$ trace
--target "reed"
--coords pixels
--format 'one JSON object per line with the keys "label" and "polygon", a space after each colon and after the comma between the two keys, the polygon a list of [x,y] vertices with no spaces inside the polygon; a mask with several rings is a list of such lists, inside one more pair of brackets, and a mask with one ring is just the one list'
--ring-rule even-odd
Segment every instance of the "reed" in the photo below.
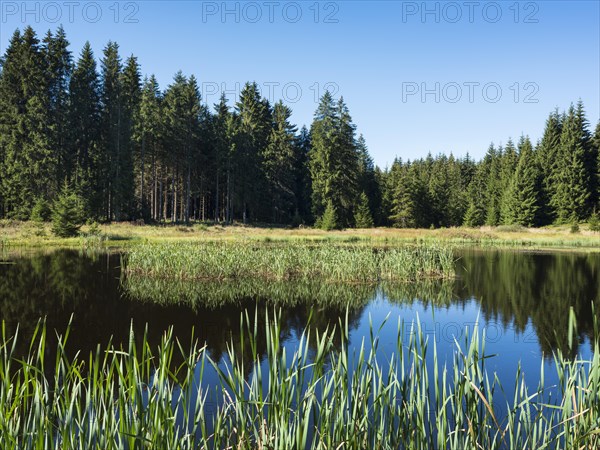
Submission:
{"label": "reed", "polygon": [[[43,323],[35,330],[27,357],[16,358],[14,351],[19,335],[7,336],[4,326],[0,348],[0,447],[4,449],[224,449],[364,449],[449,449],[598,448],[600,417],[600,349],[596,341],[592,360],[568,359],[558,352],[553,357],[558,386],[547,386],[544,371],[537,387],[528,389],[523,372],[516,370],[514,386],[501,386],[495,374],[487,370],[486,335],[476,327],[458,344],[448,367],[438,356],[435,341],[431,347],[418,322],[410,324],[398,323],[395,352],[382,358],[376,329],[354,347],[348,341],[348,323],[341,323],[339,329],[313,334],[308,327],[291,353],[282,345],[278,314],[271,317],[260,331],[247,314],[242,322],[242,339],[230,343],[226,361],[212,361],[205,348],[192,343],[186,348],[167,331],[157,351],[151,349],[144,334],[137,343],[133,332],[127,348],[98,348],[94,354],[66,356],[68,333],[58,339],[56,361],[46,361],[47,334]],[[182,363],[174,365],[174,356],[180,354]]]}
{"label": "reed", "polygon": [[370,247],[296,244],[274,245],[267,244],[183,243],[147,244],[132,248],[125,258],[125,268],[128,275],[168,279],[193,280],[222,280],[253,279],[282,280],[299,279],[337,282],[376,283],[380,281],[398,280],[409,281],[427,278],[450,278],[454,276],[454,260],[452,250],[448,247],[424,245],[386,249]]}

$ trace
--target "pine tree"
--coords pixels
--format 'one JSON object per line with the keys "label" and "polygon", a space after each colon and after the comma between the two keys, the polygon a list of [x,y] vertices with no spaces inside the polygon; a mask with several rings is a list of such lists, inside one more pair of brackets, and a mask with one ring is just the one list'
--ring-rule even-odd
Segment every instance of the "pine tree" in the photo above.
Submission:
{"label": "pine tree", "polygon": [[368,198],[365,192],[362,192],[360,195],[355,208],[354,219],[356,229],[357,228],[372,228],[374,224],[370,209],[369,207]]}
{"label": "pine tree", "polygon": [[377,179],[375,165],[373,159],[369,153],[365,138],[361,133],[356,142],[356,150],[358,154],[359,164],[359,188],[367,195],[370,215],[374,221],[379,222],[382,220],[377,213],[381,207],[381,189]]}
{"label": "pine tree", "polygon": [[70,125],[69,116],[69,85],[73,70],[72,53],[68,50],[69,44],[62,26],[60,26],[54,36],[49,30],[43,42],[43,51],[46,63],[49,101],[49,143],[52,153],[56,156],[57,162],[56,179],[52,183],[57,187],[62,180],[71,175],[74,169],[73,158],[69,151],[68,141]]}
{"label": "pine tree", "polygon": [[337,209],[333,203],[331,199],[326,202],[327,204],[325,210],[323,214],[319,220],[319,225],[321,229],[328,231],[341,228],[341,226],[338,218]]}
{"label": "pine tree", "polygon": [[470,227],[479,227],[485,224],[486,218],[486,182],[488,178],[489,165],[484,160],[477,168],[474,176],[468,188],[468,206],[464,216],[463,225]]}
{"label": "pine tree", "polygon": [[529,138],[522,137],[519,143],[519,158],[515,173],[512,178],[507,192],[505,210],[504,223],[509,224],[516,224],[529,227],[534,226],[539,206],[539,173],[536,162],[531,143]]}
{"label": "pine tree", "polygon": [[[136,173],[138,178],[139,184],[138,192],[141,217],[147,220],[151,217],[154,221],[159,219],[158,172],[162,156],[160,142],[162,128],[161,103],[161,95],[158,83],[154,75],[145,79],[142,87],[139,112],[139,120],[137,121],[136,136],[139,143],[138,150],[135,156]],[[149,178],[151,182],[147,183]]]}
{"label": "pine tree", "polygon": [[501,165],[502,155],[502,148],[495,149],[493,143],[489,148],[484,160],[489,168],[487,172],[486,195],[486,216],[485,223],[486,225],[495,226],[500,223],[500,209],[502,194]]}
{"label": "pine tree", "polygon": [[47,63],[35,33],[31,27],[27,27],[22,36],[18,31],[13,35],[3,61],[2,77],[0,81],[0,144],[2,156],[0,179],[5,212],[9,216],[25,220],[29,218],[34,201],[40,197],[49,198],[56,193],[57,156],[52,151],[51,142],[50,97],[48,91]]}
{"label": "pine tree", "polygon": [[133,217],[136,210],[141,211],[141,204],[136,209],[134,195],[134,153],[139,153],[138,149],[140,144],[139,136],[141,91],[141,77],[138,61],[133,55],[126,60],[123,71],[120,76],[121,93],[120,104],[121,102],[120,146],[117,163],[119,167],[119,176],[115,180],[115,214],[117,218],[125,219]]}
{"label": "pine tree", "polygon": [[557,109],[547,119],[543,136],[536,151],[537,160],[541,171],[542,187],[540,197],[539,225],[547,225],[553,222],[557,216],[551,203],[551,199],[558,179],[558,157],[560,150],[560,138],[562,130],[562,121]]}
{"label": "pine tree", "polygon": [[267,146],[262,155],[263,168],[268,186],[272,209],[272,223],[285,223],[290,221],[293,216],[296,203],[295,192],[294,162],[295,156],[294,148],[296,128],[290,123],[291,109],[280,102],[276,103],[273,112],[274,125],[270,133]]}
{"label": "pine tree", "polygon": [[342,98],[336,104],[328,90],[323,96],[317,109],[311,129],[312,145],[310,156],[310,166],[313,191],[312,201],[314,217],[320,217],[324,212],[324,208],[330,200],[337,212],[341,227],[352,225],[353,217],[352,210],[358,191],[359,160],[355,140],[355,126],[352,122],[348,109]]}
{"label": "pine tree", "polygon": [[311,193],[312,189],[309,162],[309,156],[311,148],[311,140],[310,133],[304,125],[295,141],[294,150],[295,155],[294,162],[294,167],[295,185],[294,190],[296,201],[296,210],[298,215],[298,219],[302,222],[312,222],[311,205]]}
{"label": "pine tree", "polygon": [[558,157],[556,183],[551,202],[556,211],[558,223],[568,223],[585,219],[591,194],[590,189],[589,171],[586,167],[586,161],[589,157],[586,150],[587,142],[585,124],[578,115],[577,111],[571,105],[563,125],[560,143],[560,151]]}
{"label": "pine tree", "polygon": [[514,175],[518,161],[518,157],[517,150],[514,145],[513,141],[509,138],[501,157],[500,182],[500,189],[501,193],[500,200],[500,214],[499,223],[507,223],[510,213],[509,209],[510,197],[509,191]]}
{"label": "pine tree", "polygon": [[103,198],[102,158],[100,144],[100,84],[94,56],[90,44],[86,42],[71,77],[69,91],[69,106],[68,117],[69,129],[67,133],[68,141],[67,146],[68,150],[67,167],[63,171],[67,177],[72,180],[73,189],[84,199],[85,210],[91,217],[98,218],[104,215],[104,211],[102,202]]}
{"label": "pine tree", "polygon": [[400,161],[396,161],[393,165],[391,171],[391,189],[392,195],[390,220],[394,226],[402,228],[412,228],[417,226],[416,208],[415,201],[416,194],[415,191],[415,172],[409,161],[406,166]]}
{"label": "pine tree", "polygon": [[239,194],[239,203],[244,224],[252,216],[253,220],[268,219],[271,212],[267,199],[261,195],[267,184],[262,168],[263,166],[262,155],[267,146],[268,138],[272,125],[272,112],[269,103],[261,98],[257,83],[247,83],[241,91],[239,100],[236,105],[237,112],[239,117],[239,126],[237,130],[238,171],[235,175]]}
{"label": "pine tree", "polygon": [[103,58],[101,62],[102,93],[101,98],[102,110],[101,133],[101,145],[100,160],[98,165],[100,177],[104,182],[103,190],[104,198],[105,217],[109,220],[120,220],[121,206],[121,194],[119,187],[122,167],[121,166],[122,152],[124,151],[122,139],[123,114],[121,77],[122,69],[122,63],[118,51],[119,45],[110,41],[105,48]]}
{"label": "pine tree", "polygon": [[52,231],[56,236],[65,238],[68,237],[76,236],[83,223],[84,218],[83,211],[83,200],[70,188],[69,184],[65,182],[61,191],[54,203],[52,209]]}

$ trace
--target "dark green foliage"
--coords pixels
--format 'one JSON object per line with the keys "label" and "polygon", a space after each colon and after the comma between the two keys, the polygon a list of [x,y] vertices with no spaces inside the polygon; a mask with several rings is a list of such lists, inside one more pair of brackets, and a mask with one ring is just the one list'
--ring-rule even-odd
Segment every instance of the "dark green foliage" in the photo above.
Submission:
{"label": "dark green foliage", "polygon": [[47,202],[44,198],[39,198],[34,204],[31,213],[30,220],[37,222],[46,222],[50,220],[51,214],[51,210]]}
{"label": "dark green foliage", "polygon": [[596,212],[595,208],[588,222],[590,231],[595,232],[600,232],[600,217],[597,211]]}
{"label": "dark green foliage", "polygon": [[374,225],[374,223],[369,206],[368,198],[365,192],[362,192],[359,198],[355,209],[354,218],[356,228],[372,228]]}
{"label": "dark green foliage", "polygon": [[318,222],[318,226],[322,229],[328,231],[341,228],[338,216],[337,209],[333,203],[332,200],[328,200],[325,210]]}
{"label": "dark green foliage", "polygon": [[535,225],[539,203],[539,174],[531,143],[528,138],[522,137],[519,143],[519,152],[518,163],[506,192],[504,207],[503,220],[505,224],[515,224],[530,227]]}
{"label": "dark green foliage", "polygon": [[298,129],[290,120],[291,110],[280,101],[272,105],[261,94],[257,83],[247,83],[232,109],[223,95],[212,111],[202,103],[196,78],[178,73],[163,93],[153,75],[141,82],[141,70],[134,55],[122,61],[117,43],[109,42],[103,51],[99,75],[91,45],[85,44],[75,64],[63,28],[47,33],[41,43],[31,27],[14,33],[1,59],[0,86],[0,218],[39,219],[42,202],[51,205],[58,195],[60,185],[65,179],[82,202],[86,217],[97,221],[130,220],[185,222],[196,220],[230,223],[235,221],[325,225],[334,229],[355,226],[440,227],[512,224],[530,226],[586,221],[600,202],[600,123],[591,136],[581,101],[566,114],[552,113],[547,120],[544,135],[535,148],[523,137],[516,148],[510,139],[504,148],[491,145],[482,161],[440,155],[404,162],[399,158],[386,170],[375,166],[363,135],[358,137],[346,103],[327,92],[322,96],[310,128]]}
{"label": "dark green foliage", "polygon": [[323,96],[315,115],[311,130],[312,145],[310,155],[310,167],[312,183],[312,204],[314,217],[319,217],[323,214],[330,201],[337,213],[340,227],[350,226],[353,220],[352,208],[359,191],[359,158],[355,138],[355,127],[352,121],[347,108],[342,98],[336,103],[328,90]]}
{"label": "dark green foliage", "polygon": [[73,192],[68,183],[65,182],[62,190],[52,206],[52,231],[56,236],[65,238],[76,236],[84,221],[82,202],[81,198],[77,194]]}

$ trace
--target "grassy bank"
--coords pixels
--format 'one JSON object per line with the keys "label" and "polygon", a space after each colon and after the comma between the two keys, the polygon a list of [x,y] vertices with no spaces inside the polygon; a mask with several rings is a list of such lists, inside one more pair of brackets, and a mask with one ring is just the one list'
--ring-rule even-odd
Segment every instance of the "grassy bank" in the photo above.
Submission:
{"label": "grassy bank", "polygon": [[386,249],[376,249],[360,246],[337,246],[329,244],[312,245],[304,243],[270,244],[221,243],[195,243],[145,244],[131,248],[126,257],[125,271],[128,276],[140,276],[161,279],[196,280],[223,280],[258,279],[279,281],[284,280],[315,280],[340,283],[377,283],[381,281],[415,281],[430,278],[451,278],[454,274],[454,258],[451,248],[439,246],[408,246]]}
{"label": "grassy bank", "polygon": [[[203,346],[193,345],[187,351],[167,332],[158,351],[151,349],[144,336],[132,336],[128,348],[100,348],[91,355],[66,356],[66,337],[59,339],[56,361],[45,360],[46,336],[42,328],[31,341],[29,356],[17,359],[13,353],[18,336],[3,336],[0,345],[0,447],[43,450],[159,448],[164,449],[261,448],[284,449],[458,449],[598,448],[600,417],[600,356],[597,342],[593,361],[567,360],[559,353],[554,356],[553,374],[559,381],[557,386],[547,386],[544,371],[537,387],[527,388],[524,374],[518,369],[512,386],[501,386],[496,376],[486,368],[490,357],[485,350],[485,334],[475,330],[458,345],[448,365],[438,357],[434,341],[432,350],[420,326],[398,323],[397,344],[392,354],[380,359],[376,329],[359,348],[349,346],[347,323],[316,337],[306,330],[292,354],[282,348],[279,320],[269,320],[261,331],[247,318],[239,342],[229,344],[227,361],[214,362]],[[180,352],[183,363],[174,366],[174,356]]]}
{"label": "grassy bank", "polygon": [[65,239],[57,238],[52,235],[48,224],[41,226],[31,223],[2,220],[0,224],[0,247],[74,247],[126,248],[149,242],[203,242],[207,241],[312,242],[326,241],[340,244],[359,245],[395,245],[424,242],[438,242],[459,245],[528,248],[555,248],[600,249],[600,234],[589,231],[587,225],[581,225],[581,231],[574,234],[570,232],[570,226],[552,227],[537,229],[514,227],[453,228],[432,230],[379,228],[373,229],[353,229],[329,232],[310,228],[290,229],[271,227],[249,227],[238,225],[229,226],[196,224],[190,226],[180,225],[168,225],[164,226],[150,225],[138,226],[127,223],[118,223],[107,225],[100,225],[98,234],[90,234],[90,227],[84,226],[80,237]]}

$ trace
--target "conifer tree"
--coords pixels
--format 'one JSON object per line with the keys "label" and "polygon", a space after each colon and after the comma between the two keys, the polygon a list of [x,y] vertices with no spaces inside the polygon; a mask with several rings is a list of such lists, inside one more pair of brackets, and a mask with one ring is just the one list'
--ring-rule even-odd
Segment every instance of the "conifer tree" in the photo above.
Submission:
{"label": "conifer tree", "polygon": [[588,146],[585,125],[575,108],[571,106],[563,124],[560,142],[560,150],[558,156],[556,183],[551,201],[556,213],[558,223],[569,223],[585,219],[588,208],[590,195],[590,188],[589,171],[586,167],[586,162],[588,158],[586,146]]}
{"label": "conifer tree", "polygon": [[161,95],[158,83],[154,75],[145,79],[142,87],[139,111],[139,118],[136,129],[136,136],[139,144],[135,159],[137,168],[136,173],[139,180],[139,201],[141,216],[146,220],[150,217],[154,220],[159,220],[158,175],[159,164],[162,159],[160,142],[162,127],[161,104]]}
{"label": "conifer tree", "polygon": [[488,176],[486,186],[486,204],[487,202],[485,225],[495,226],[500,223],[500,208],[502,196],[501,164],[502,156],[502,148],[495,149],[493,143],[489,148],[485,158],[489,167],[487,174]]}
{"label": "conifer tree", "polygon": [[52,231],[56,236],[65,238],[68,237],[76,236],[84,221],[83,208],[83,203],[81,199],[70,187],[66,181],[59,195],[53,205],[52,210]]}
{"label": "conifer tree", "polygon": [[74,169],[72,156],[69,152],[68,140],[70,124],[69,117],[69,86],[73,69],[72,55],[68,48],[69,44],[64,30],[61,25],[54,36],[49,30],[43,41],[43,50],[47,73],[49,104],[49,143],[51,151],[56,157],[57,168],[55,186],[59,186],[60,182],[71,175]]}
{"label": "conifer tree", "polygon": [[273,112],[273,127],[269,134],[267,146],[262,156],[263,162],[263,168],[268,186],[272,209],[272,215],[271,219],[273,223],[285,223],[290,221],[293,216],[296,203],[294,191],[295,187],[294,164],[295,154],[294,150],[296,127],[290,123],[291,109],[279,101],[275,106]]}
{"label": "conifer tree", "polygon": [[465,226],[472,227],[479,227],[485,224],[486,218],[486,182],[488,178],[489,168],[489,164],[484,160],[478,167],[468,189],[468,205],[463,222]]}
{"label": "conifer tree", "polygon": [[294,150],[295,156],[294,160],[295,192],[297,217],[300,221],[305,223],[312,222],[311,205],[311,193],[312,189],[309,165],[309,157],[311,146],[311,140],[310,133],[304,125],[295,141]]}
{"label": "conifer tree", "polygon": [[531,143],[528,137],[521,137],[519,144],[519,156],[518,163],[507,192],[505,210],[505,214],[503,220],[505,224],[516,224],[529,227],[534,226],[537,215],[539,196],[539,174],[535,157]]}
{"label": "conifer tree", "polygon": [[358,194],[358,171],[359,162],[355,139],[355,127],[350,117],[348,109],[341,97],[336,104],[328,90],[323,96],[315,115],[311,130],[312,144],[310,159],[310,166],[313,191],[313,212],[316,217],[321,216],[328,201],[331,200],[338,216],[341,227],[349,226],[353,220],[352,210]]}
{"label": "conifer tree", "polygon": [[104,181],[103,187],[105,216],[108,220],[120,220],[122,193],[119,188],[122,166],[121,167],[122,154],[125,150],[122,140],[123,115],[121,75],[122,71],[122,63],[118,51],[119,45],[111,41],[105,46],[101,67],[102,88],[101,93],[102,114],[101,129],[101,146],[100,159],[98,164],[100,179]]}
{"label": "conifer tree", "polygon": [[68,164],[65,175],[72,180],[73,189],[84,199],[85,207],[88,214],[96,218],[104,215],[103,202],[103,182],[102,176],[103,170],[100,143],[100,84],[95,59],[90,45],[87,41],[76,64],[70,81],[69,94],[69,122],[68,143]]}
{"label": "conifer tree", "polygon": [[324,230],[329,231],[336,229],[340,229],[341,227],[338,217],[337,210],[331,199],[329,199],[326,206],[325,210],[323,214],[319,219],[320,228]]}
{"label": "conifer tree", "polygon": [[50,104],[46,63],[38,38],[31,27],[27,27],[22,34],[16,31],[10,42],[3,62],[2,77],[0,81],[0,109],[2,166],[0,173],[5,211],[9,216],[25,220],[29,218],[35,200],[40,197],[51,198],[56,192],[57,155],[53,153],[51,143],[49,110]]}
{"label": "conifer tree", "polygon": [[355,210],[354,216],[355,228],[372,228],[374,224],[370,209],[369,207],[368,198],[365,192],[361,192]]}
{"label": "conifer tree", "polygon": [[540,225],[547,225],[553,222],[556,216],[551,200],[558,178],[558,157],[560,150],[560,139],[562,127],[561,115],[556,109],[547,119],[543,136],[537,149],[536,154],[541,173],[542,183],[542,188],[540,194],[540,202],[539,221]]}

